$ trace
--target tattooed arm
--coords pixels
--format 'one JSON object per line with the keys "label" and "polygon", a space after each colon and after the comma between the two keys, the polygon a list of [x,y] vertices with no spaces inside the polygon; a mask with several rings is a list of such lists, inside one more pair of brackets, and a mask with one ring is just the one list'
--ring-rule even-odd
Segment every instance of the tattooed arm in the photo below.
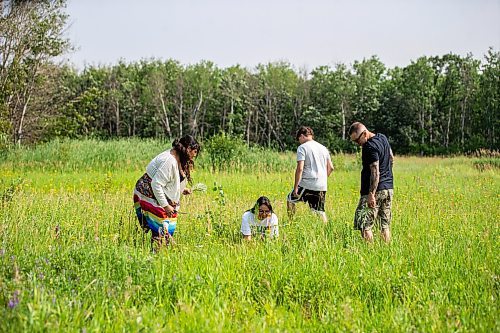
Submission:
{"label": "tattooed arm", "polygon": [[372,208],[376,207],[375,206],[375,194],[378,187],[380,175],[379,166],[379,161],[376,161],[370,164],[370,185],[368,197],[368,206]]}

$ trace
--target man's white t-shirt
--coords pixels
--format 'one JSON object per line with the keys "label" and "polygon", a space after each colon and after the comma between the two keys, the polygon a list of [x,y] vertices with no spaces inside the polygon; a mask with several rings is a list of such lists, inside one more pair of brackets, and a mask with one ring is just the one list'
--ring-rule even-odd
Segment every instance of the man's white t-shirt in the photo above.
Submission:
{"label": "man's white t-shirt", "polygon": [[304,167],[302,175],[298,185],[303,188],[315,191],[327,191],[327,169],[328,161],[331,161],[331,157],[327,148],[321,144],[313,140],[310,140],[300,145],[297,150],[297,161],[304,161]]}
{"label": "man's white t-shirt", "polygon": [[257,220],[255,214],[250,211],[246,211],[242,217],[241,231],[243,235],[248,236],[253,234],[251,229],[253,226],[258,234],[263,234],[267,233],[271,238],[278,237],[279,233],[278,226],[278,217],[273,212],[270,218],[266,218],[262,220]]}

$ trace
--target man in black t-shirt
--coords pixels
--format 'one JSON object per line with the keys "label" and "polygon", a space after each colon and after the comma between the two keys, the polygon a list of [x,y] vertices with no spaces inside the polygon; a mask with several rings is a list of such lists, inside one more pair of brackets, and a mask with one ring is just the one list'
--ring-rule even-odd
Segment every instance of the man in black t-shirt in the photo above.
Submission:
{"label": "man in black t-shirt", "polygon": [[361,122],[354,122],[349,129],[349,133],[351,140],[362,147],[362,162],[360,199],[355,213],[354,224],[355,229],[360,230],[364,239],[368,241],[373,241],[373,234],[372,229],[376,218],[380,217],[380,225],[382,237],[385,242],[389,242],[391,237],[390,230],[390,226],[392,215],[391,208],[393,196],[393,178],[392,169],[394,157],[389,143],[385,135],[378,133],[377,134],[370,132]]}

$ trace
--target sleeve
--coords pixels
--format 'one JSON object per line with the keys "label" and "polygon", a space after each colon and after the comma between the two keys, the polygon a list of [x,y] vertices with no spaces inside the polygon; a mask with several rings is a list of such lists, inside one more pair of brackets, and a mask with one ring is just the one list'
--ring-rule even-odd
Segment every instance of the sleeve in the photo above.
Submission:
{"label": "sleeve", "polygon": [[241,233],[246,236],[247,236],[251,235],[251,231],[249,221],[249,216],[248,212],[245,212],[242,217],[241,229]]}
{"label": "sleeve", "polygon": [[274,212],[271,219],[271,238],[277,238],[279,235],[278,218],[276,214],[275,216]]}
{"label": "sleeve", "polygon": [[187,186],[187,180],[185,177],[180,183],[180,192],[182,193]]}
{"label": "sleeve", "polygon": [[297,152],[297,161],[304,161],[305,159],[306,151],[305,153],[305,149],[302,145],[298,147]]}
{"label": "sleeve", "polygon": [[377,150],[373,146],[369,145],[368,145],[366,151],[366,160],[368,164],[370,164],[379,160],[379,154]]}
{"label": "sleeve", "polygon": [[164,207],[168,205],[168,201],[163,189],[166,185],[171,179],[170,174],[168,171],[168,167],[165,162],[157,171],[153,178],[152,177],[151,185],[154,195],[160,206]]}

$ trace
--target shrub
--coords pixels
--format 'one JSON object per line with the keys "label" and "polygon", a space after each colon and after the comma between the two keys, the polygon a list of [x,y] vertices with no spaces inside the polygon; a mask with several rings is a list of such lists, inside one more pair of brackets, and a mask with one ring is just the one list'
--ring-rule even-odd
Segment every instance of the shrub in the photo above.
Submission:
{"label": "shrub", "polygon": [[246,153],[248,149],[244,141],[240,138],[230,136],[223,132],[219,133],[221,134],[216,135],[209,139],[204,148],[209,158],[212,169],[212,171],[229,169],[232,161],[238,159]]}

